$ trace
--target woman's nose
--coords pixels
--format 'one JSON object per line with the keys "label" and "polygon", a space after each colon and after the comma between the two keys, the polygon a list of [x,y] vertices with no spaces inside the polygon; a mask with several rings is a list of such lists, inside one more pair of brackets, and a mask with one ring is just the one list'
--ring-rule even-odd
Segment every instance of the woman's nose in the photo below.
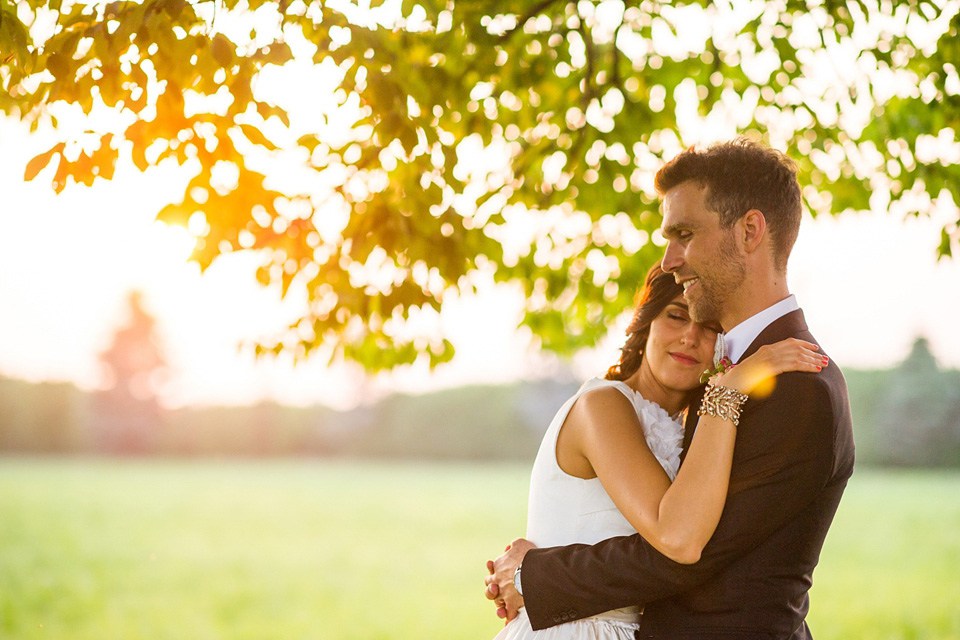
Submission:
{"label": "woman's nose", "polygon": [[694,322],[689,322],[681,337],[681,342],[686,346],[692,348],[696,348],[698,345],[701,337],[700,332],[700,328]]}

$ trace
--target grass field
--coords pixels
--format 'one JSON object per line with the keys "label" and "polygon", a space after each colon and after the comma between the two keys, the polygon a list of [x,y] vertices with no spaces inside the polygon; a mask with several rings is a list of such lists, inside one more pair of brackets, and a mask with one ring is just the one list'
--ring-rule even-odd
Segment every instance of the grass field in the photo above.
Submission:
{"label": "grass field", "polygon": [[[0,458],[0,639],[352,639],[399,638],[480,639],[493,637],[500,625],[482,594],[483,563],[523,530],[528,470],[522,465],[379,464],[320,461],[127,461]],[[810,623],[818,640],[907,638],[960,639],[960,473],[859,471],[848,489],[816,574]]]}

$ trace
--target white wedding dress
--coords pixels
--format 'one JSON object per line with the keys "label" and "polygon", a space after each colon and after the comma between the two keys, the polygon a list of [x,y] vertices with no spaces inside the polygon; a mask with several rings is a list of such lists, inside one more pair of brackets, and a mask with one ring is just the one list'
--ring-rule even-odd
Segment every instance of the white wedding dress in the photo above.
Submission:
{"label": "white wedding dress", "polygon": [[[574,477],[561,470],[556,459],[556,445],[559,432],[574,402],[587,391],[606,386],[615,387],[629,399],[636,409],[646,442],[672,481],[678,470],[683,437],[683,426],[657,404],[647,400],[623,382],[595,378],[586,382],[558,411],[545,433],[532,470],[528,507],[527,538],[539,547],[548,547],[579,543],[592,544],[610,537],[630,535],[637,533],[617,508],[597,478],[585,479]],[[627,607],[537,631],[532,630],[525,609],[502,629],[494,640],[595,640],[633,640],[641,612],[638,607]]]}

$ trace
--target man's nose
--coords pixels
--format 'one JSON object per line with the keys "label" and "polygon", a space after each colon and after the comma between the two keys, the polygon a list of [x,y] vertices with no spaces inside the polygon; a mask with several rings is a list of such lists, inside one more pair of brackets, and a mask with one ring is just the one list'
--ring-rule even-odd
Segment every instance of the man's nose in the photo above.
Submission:
{"label": "man's nose", "polygon": [[664,272],[671,273],[676,272],[683,263],[682,252],[679,246],[674,242],[668,241],[661,264],[661,267]]}

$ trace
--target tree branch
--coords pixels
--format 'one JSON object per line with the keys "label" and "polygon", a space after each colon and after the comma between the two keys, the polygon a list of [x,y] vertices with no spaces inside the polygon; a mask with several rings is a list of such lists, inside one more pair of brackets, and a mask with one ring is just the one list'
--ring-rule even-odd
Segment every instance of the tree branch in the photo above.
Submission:
{"label": "tree branch", "polygon": [[626,97],[627,92],[625,90],[622,83],[622,78],[620,72],[620,59],[621,57],[619,49],[617,46],[617,38],[620,31],[624,26],[623,22],[615,29],[612,46],[613,47],[612,58],[612,84]]}
{"label": "tree branch", "polygon": [[585,85],[583,95],[581,102],[585,111],[593,97],[597,94],[594,83],[595,57],[596,54],[593,45],[591,36],[584,25],[583,20],[581,20],[577,30],[579,31],[584,42],[586,56],[585,81]]}

